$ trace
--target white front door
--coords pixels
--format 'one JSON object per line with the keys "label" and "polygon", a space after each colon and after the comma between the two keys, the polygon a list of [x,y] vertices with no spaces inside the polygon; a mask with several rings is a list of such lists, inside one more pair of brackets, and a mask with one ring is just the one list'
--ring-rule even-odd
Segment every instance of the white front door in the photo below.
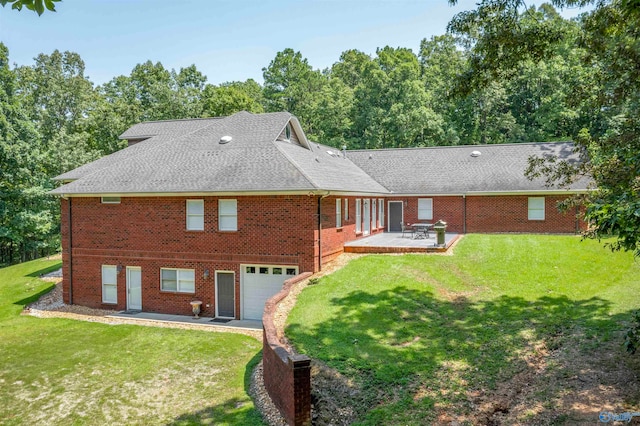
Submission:
{"label": "white front door", "polygon": [[370,199],[364,199],[363,206],[364,213],[363,216],[363,234],[365,235],[369,235],[371,231],[371,218]]}
{"label": "white front door", "polygon": [[127,267],[126,270],[127,299],[127,310],[142,310],[141,279],[141,268],[137,267]]}

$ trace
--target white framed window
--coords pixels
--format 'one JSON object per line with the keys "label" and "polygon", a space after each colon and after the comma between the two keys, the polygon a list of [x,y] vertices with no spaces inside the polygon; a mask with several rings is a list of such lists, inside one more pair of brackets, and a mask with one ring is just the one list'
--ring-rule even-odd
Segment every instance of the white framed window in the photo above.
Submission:
{"label": "white framed window", "polygon": [[345,221],[349,221],[349,205],[348,200],[346,197],[344,200],[344,219]]}
{"label": "white framed window", "polygon": [[372,199],[371,206],[371,218],[372,228],[376,228],[377,226],[377,215],[376,200],[374,199]]}
{"label": "white framed window", "polygon": [[356,199],[355,202],[356,202],[355,207],[355,231],[358,233],[362,232],[362,228],[361,223],[362,225],[361,214],[361,199]]}
{"label": "white framed window", "polygon": [[204,200],[186,200],[186,230],[204,230]]}
{"label": "white framed window", "polygon": [[102,265],[102,303],[117,304],[117,267],[114,265]]}
{"label": "white framed window", "polygon": [[528,197],[528,220],[545,220],[545,197]]}
{"label": "white framed window", "polygon": [[195,271],[192,269],[179,269],[161,268],[161,291],[183,293],[195,293]]}
{"label": "white framed window", "polygon": [[430,198],[419,198],[418,201],[418,220],[433,220],[433,200]]}
{"label": "white framed window", "polygon": [[379,199],[378,202],[378,213],[379,223],[379,227],[382,228],[384,227],[384,201],[383,199]]}
{"label": "white framed window", "polygon": [[219,199],[218,202],[219,223],[218,226],[220,231],[237,231],[237,200],[233,199]]}
{"label": "white framed window", "polygon": [[342,227],[342,210],[341,199],[336,199],[336,228],[338,228]]}
{"label": "white framed window", "polygon": [[104,204],[120,204],[121,202],[121,197],[111,196],[104,196],[106,197],[101,197],[101,203]]}

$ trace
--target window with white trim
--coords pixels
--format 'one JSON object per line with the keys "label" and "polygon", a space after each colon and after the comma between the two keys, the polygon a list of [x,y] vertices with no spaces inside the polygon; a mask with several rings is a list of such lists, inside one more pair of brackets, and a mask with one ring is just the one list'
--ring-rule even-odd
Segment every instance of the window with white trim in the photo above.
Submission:
{"label": "window with white trim", "polygon": [[372,228],[376,228],[377,226],[377,215],[376,200],[374,199],[372,199],[371,206],[371,218]]}
{"label": "window with white trim", "polygon": [[344,219],[345,221],[349,221],[349,205],[348,200],[346,197],[344,200]]}
{"label": "window with white trim", "polygon": [[186,200],[186,230],[204,230],[204,200]]}
{"label": "window with white trim", "polygon": [[218,210],[219,218],[218,226],[220,231],[237,231],[237,200],[233,199],[218,199]]}
{"label": "window with white trim", "polygon": [[102,265],[102,303],[117,304],[117,267],[114,265]]}
{"label": "window with white trim", "polygon": [[383,228],[385,223],[384,220],[384,199],[379,199],[378,202],[378,207],[379,227],[382,228]]}
{"label": "window with white trim", "polygon": [[342,227],[342,210],[341,199],[336,199],[336,228],[338,228]]}
{"label": "window with white trim", "polygon": [[161,291],[181,293],[195,293],[195,271],[192,269],[179,269],[161,268]]}
{"label": "window with white trim", "polygon": [[355,207],[355,230],[358,234],[362,231],[361,208],[361,199],[356,199],[355,202],[356,202]]}
{"label": "window with white trim", "polygon": [[418,220],[433,220],[433,200],[430,198],[419,198],[418,201]]}
{"label": "window with white trim", "polygon": [[105,197],[101,197],[101,203],[104,204],[120,204],[121,202],[121,197],[115,196],[103,196]]}
{"label": "window with white trim", "polygon": [[545,220],[545,197],[528,197],[528,220]]}

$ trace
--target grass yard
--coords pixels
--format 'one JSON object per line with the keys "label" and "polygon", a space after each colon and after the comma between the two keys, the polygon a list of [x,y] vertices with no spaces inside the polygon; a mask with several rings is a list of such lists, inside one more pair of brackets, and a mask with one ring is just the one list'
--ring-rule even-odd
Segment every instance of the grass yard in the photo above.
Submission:
{"label": "grass yard", "polygon": [[125,325],[109,325],[61,319],[42,319],[19,315],[23,307],[54,286],[37,278],[40,274],[59,268],[60,261],[38,260],[0,269],[0,425],[41,424],[53,425],[158,424],[184,425],[188,424],[243,425],[263,424],[247,393],[251,371],[260,358],[261,343],[242,334],[216,333]]}
{"label": "grass yard", "polygon": [[314,389],[316,400],[330,399],[343,408],[352,407],[352,416],[361,424],[419,424],[459,422],[463,424],[596,424],[600,410],[615,412],[640,411],[640,356],[630,357],[622,349],[622,331],[633,310],[640,308],[640,264],[630,253],[613,253],[598,243],[570,236],[494,235],[466,235],[455,248],[453,256],[426,255],[371,255],[352,260],[347,266],[303,290],[288,320],[287,335],[296,348],[341,373],[327,392]]}

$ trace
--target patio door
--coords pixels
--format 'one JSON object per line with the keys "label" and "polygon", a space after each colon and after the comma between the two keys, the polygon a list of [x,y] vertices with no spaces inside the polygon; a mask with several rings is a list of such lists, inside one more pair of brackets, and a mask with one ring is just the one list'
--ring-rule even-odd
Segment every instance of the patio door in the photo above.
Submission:
{"label": "patio door", "polygon": [[402,232],[401,226],[403,219],[403,201],[390,201],[388,208],[388,232]]}
{"label": "patio door", "polygon": [[363,202],[363,208],[364,212],[363,217],[363,235],[369,235],[371,231],[371,218],[370,199],[364,199]]}
{"label": "patio door", "polygon": [[127,310],[142,310],[141,284],[141,267],[131,267],[127,266],[126,271],[127,302]]}
{"label": "patio door", "polygon": [[216,271],[216,317],[235,318],[235,274],[232,272],[226,272]]}

